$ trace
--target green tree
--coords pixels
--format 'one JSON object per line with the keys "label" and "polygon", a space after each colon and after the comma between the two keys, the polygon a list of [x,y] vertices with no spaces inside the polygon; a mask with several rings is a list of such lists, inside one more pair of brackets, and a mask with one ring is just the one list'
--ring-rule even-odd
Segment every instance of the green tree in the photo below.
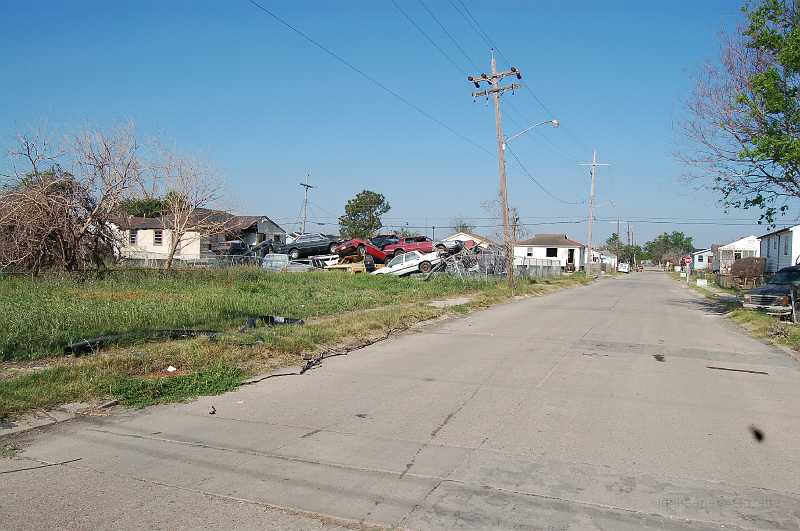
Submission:
{"label": "green tree", "polygon": [[375,234],[382,226],[381,216],[390,210],[390,205],[383,195],[369,190],[363,190],[345,204],[345,214],[339,218],[340,232],[344,237],[355,238],[367,238]]}
{"label": "green tree", "polygon": [[759,0],[742,8],[747,20],[739,34],[728,35],[723,43],[722,56],[718,65],[709,65],[701,75],[688,105],[689,117],[683,127],[690,144],[678,155],[688,165],[690,177],[702,179],[712,178],[711,187],[721,193],[722,201],[726,207],[759,210],[764,221],[774,225],[776,216],[788,210],[790,201],[800,197],[800,56],[800,13],[794,0]]}
{"label": "green tree", "polygon": [[125,213],[131,216],[139,217],[154,218],[161,216],[164,211],[164,200],[156,197],[147,197],[143,198],[132,198],[121,201],[119,208]]}
{"label": "green tree", "polygon": [[459,232],[470,233],[474,232],[475,228],[474,225],[469,224],[465,219],[461,218],[455,218],[451,220],[452,228],[455,232]]}
{"label": "green tree", "polygon": [[662,263],[669,261],[676,264],[684,254],[691,253],[694,249],[693,238],[685,235],[683,232],[674,231],[671,233],[663,233],[644,245],[644,251],[648,257],[658,263]]}

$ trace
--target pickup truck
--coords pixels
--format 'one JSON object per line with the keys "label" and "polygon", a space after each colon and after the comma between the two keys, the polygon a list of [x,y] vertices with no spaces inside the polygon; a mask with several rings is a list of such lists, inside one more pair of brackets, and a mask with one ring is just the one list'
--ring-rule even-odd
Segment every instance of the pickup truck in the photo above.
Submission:
{"label": "pickup truck", "polygon": [[763,286],[751,289],[742,296],[743,308],[761,310],[771,314],[788,315],[792,314],[791,300],[792,289],[800,286],[800,266],[794,266],[781,269],[772,276]]}

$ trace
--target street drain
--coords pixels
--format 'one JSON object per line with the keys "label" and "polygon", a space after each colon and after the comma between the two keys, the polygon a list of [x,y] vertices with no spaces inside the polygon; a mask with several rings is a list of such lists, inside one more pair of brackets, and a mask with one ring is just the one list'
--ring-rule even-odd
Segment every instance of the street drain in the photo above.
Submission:
{"label": "street drain", "polygon": [[661,362],[665,362],[665,356],[662,354],[654,354],[653,356],[657,361]]}
{"label": "street drain", "polygon": [[730,368],[713,366],[706,366],[706,368],[717,370],[729,371],[756,374],[768,375],[769,373],[762,371],[750,370]]}

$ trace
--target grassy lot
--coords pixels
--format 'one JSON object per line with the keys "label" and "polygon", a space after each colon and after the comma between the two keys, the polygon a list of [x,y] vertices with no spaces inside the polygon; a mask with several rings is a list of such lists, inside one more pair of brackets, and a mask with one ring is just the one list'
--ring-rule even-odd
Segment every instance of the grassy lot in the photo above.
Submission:
{"label": "grassy lot", "polygon": [[[224,392],[236,387],[248,376],[299,362],[306,356],[343,343],[355,346],[373,341],[418,322],[451,313],[462,313],[509,299],[509,293],[503,281],[466,282],[446,277],[425,282],[397,277],[323,273],[293,274],[267,273],[253,268],[183,272],[137,271],[112,272],[105,279],[81,281],[63,277],[0,279],[0,309],[4,316],[0,329],[0,418],[70,402],[116,397],[129,405],[138,406]],[[130,339],[83,357],[62,356],[64,346],[74,341],[105,334],[136,333],[168,328],[214,329],[223,332],[218,337],[171,341]],[[580,274],[547,281],[519,281],[517,295],[536,295],[589,281]],[[250,315],[272,314],[307,319],[305,326],[258,327],[240,333],[238,329]],[[425,302],[464,294],[472,295],[470,304],[442,309],[429,306]],[[166,373],[169,364],[178,370]]]}

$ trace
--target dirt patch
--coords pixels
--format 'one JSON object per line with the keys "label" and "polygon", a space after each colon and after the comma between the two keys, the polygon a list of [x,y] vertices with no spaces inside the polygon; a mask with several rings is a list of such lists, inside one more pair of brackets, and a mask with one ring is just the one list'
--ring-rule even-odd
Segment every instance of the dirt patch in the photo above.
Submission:
{"label": "dirt patch", "polygon": [[458,306],[470,303],[474,299],[471,297],[457,297],[455,298],[429,301],[427,304],[430,306],[437,308],[444,308],[454,306]]}

